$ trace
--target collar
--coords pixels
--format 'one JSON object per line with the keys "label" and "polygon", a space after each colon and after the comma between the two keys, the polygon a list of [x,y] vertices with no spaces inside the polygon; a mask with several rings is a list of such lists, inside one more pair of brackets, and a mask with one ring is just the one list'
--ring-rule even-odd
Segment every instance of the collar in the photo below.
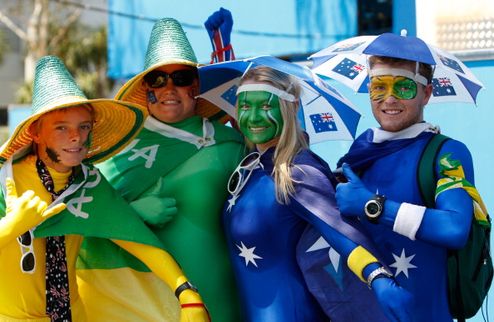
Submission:
{"label": "collar", "polygon": [[397,132],[390,132],[383,130],[379,128],[372,128],[373,134],[371,141],[373,143],[381,143],[386,141],[390,141],[394,140],[403,139],[416,138],[420,133],[426,132],[439,133],[439,127],[425,122],[424,122],[414,124],[407,128]]}
{"label": "collar", "polygon": [[216,143],[214,136],[215,132],[214,127],[210,121],[206,118],[202,118],[202,135],[200,136],[194,134],[187,131],[165,123],[161,122],[155,118],[149,115],[145,121],[144,127],[149,130],[160,134],[166,137],[173,138],[195,145],[197,149],[213,145]]}

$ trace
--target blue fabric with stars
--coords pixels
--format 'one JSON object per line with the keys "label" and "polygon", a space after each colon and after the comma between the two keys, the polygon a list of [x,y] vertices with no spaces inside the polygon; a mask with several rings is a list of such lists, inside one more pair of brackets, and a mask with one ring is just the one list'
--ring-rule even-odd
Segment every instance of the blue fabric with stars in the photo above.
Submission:
{"label": "blue fabric with stars", "polygon": [[292,176],[295,181],[295,195],[291,197],[289,205],[283,205],[276,202],[274,181],[271,175],[273,167],[273,148],[261,155],[262,168],[255,169],[238,197],[230,197],[230,201],[225,204],[223,219],[230,254],[239,288],[244,311],[245,322],[283,322],[329,321],[307,288],[296,260],[296,249],[298,241],[308,222],[315,226],[327,240],[331,240],[336,249],[345,250],[341,255],[346,256],[356,245],[347,241],[342,235],[331,228],[325,220],[325,216],[336,216],[340,221],[338,225],[344,233],[355,234],[354,227],[342,221],[337,209],[331,182],[332,175],[327,164],[309,150],[302,151],[295,158]]}
{"label": "blue fabric with stars", "polygon": [[[432,321],[439,322],[452,321],[447,300],[447,249],[443,246],[436,246],[429,242],[425,242],[418,239],[413,241],[392,231],[389,227],[382,224],[373,224],[364,220],[363,223],[370,234],[379,250],[383,260],[390,268],[398,284],[411,292],[414,296],[415,305],[412,311],[413,321],[427,322]],[[370,191],[377,191],[388,199],[398,202],[405,202],[417,205],[423,205],[417,182],[417,168],[421,155],[429,136],[419,136],[410,144],[402,147],[402,149],[381,157],[373,162],[365,171],[361,177],[362,181]]]}

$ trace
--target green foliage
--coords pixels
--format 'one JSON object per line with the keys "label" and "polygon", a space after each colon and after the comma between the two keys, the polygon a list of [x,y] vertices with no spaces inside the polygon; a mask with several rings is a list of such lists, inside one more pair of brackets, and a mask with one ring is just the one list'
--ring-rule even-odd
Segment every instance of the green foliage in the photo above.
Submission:
{"label": "green foliage", "polygon": [[[94,28],[78,23],[74,23],[69,28],[66,35],[62,39],[56,46],[47,48],[47,54],[59,56],[64,62],[76,81],[88,98],[99,98],[108,97],[114,83],[106,77],[107,63],[107,35],[105,26]],[[16,93],[16,103],[27,103],[31,102],[32,90],[32,84],[28,83],[23,83]],[[56,35],[59,28],[55,23],[51,23],[49,30],[50,35]]]}
{"label": "green foliage", "polygon": [[113,85],[112,81],[106,77],[107,63],[107,38],[106,27],[93,28],[80,24],[75,24],[69,30],[65,41],[56,48],[53,49],[53,54],[61,57],[81,88],[89,98],[97,98],[106,97],[110,91]]}

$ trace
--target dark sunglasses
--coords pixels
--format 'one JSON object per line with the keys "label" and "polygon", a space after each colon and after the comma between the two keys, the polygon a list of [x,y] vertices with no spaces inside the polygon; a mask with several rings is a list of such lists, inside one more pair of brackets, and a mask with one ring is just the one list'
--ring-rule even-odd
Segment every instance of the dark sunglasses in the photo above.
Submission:
{"label": "dark sunglasses", "polygon": [[143,77],[144,81],[149,87],[154,88],[160,88],[166,86],[169,78],[172,80],[174,85],[178,87],[183,87],[192,85],[197,76],[197,71],[190,69],[185,69],[181,70],[178,70],[171,73],[167,73],[163,71],[155,70],[148,73]]}
{"label": "dark sunglasses", "polygon": [[22,255],[20,264],[22,273],[30,273],[34,272],[35,266],[35,258],[33,250],[33,235],[31,229],[17,238],[17,240],[21,247]]}
{"label": "dark sunglasses", "polygon": [[252,152],[243,159],[239,164],[236,169],[232,174],[229,179],[228,184],[228,189],[229,193],[233,195],[237,195],[242,189],[245,185],[250,177],[252,171],[260,165],[260,158],[261,154],[258,152]]}

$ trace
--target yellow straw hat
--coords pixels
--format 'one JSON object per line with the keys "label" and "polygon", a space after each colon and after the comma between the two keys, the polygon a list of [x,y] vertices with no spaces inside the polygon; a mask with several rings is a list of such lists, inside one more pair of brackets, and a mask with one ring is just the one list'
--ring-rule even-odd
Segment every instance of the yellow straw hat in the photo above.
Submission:
{"label": "yellow straw hat", "polygon": [[30,132],[30,126],[43,115],[55,110],[83,105],[89,105],[93,107],[95,117],[90,148],[84,162],[95,163],[100,162],[119,152],[128,143],[135,137],[142,127],[148,110],[136,104],[109,99],[94,99],[88,100],[60,59],[54,56],[44,56],[37,62],[33,86],[32,109],[32,114],[17,126],[7,142],[0,147],[0,167],[17,152],[21,155],[28,153],[32,146],[33,138]]}
{"label": "yellow straw hat", "polygon": [[[145,87],[142,85],[144,76],[151,71],[162,66],[173,64],[180,64],[195,67],[199,66],[197,59],[189,41],[182,27],[178,21],[172,18],[162,18],[155,23],[152,29],[145,58],[144,71],[138,74],[125,83],[117,93],[114,99],[135,103],[143,106],[147,106],[147,99]],[[228,117],[226,113],[214,105],[203,99],[199,98],[196,105],[196,114],[212,119],[216,119],[225,122],[227,121]]]}

